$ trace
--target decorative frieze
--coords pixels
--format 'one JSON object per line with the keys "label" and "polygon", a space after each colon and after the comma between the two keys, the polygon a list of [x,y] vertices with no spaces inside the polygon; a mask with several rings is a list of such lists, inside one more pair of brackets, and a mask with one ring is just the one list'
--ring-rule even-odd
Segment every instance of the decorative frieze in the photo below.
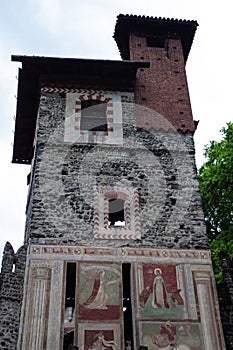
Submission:
{"label": "decorative frieze", "polygon": [[155,258],[159,260],[168,261],[168,259],[180,260],[192,262],[197,262],[205,264],[211,264],[211,258],[210,251],[206,250],[170,249],[142,248],[136,248],[124,247],[120,248],[110,247],[98,247],[76,246],[75,245],[69,246],[61,245],[57,246],[49,245],[31,245],[29,249],[29,255],[35,259],[40,259],[43,257],[48,260],[53,260],[57,255],[61,259],[82,259],[85,257],[111,257],[115,259],[120,259],[123,257],[129,259],[129,260],[140,259],[144,260],[147,259]]}
{"label": "decorative frieze", "polygon": [[[54,86],[52,85],[46,85],[46,86],[41,88],[41,94],[48,93],[77,93],[84,94],[95,95],[97,90],[78,88],[75,87],[59,86],[59,84],[55,84]],[[105,94],[107,92],[104,90],[100,90],[99,88],[98,92],[101,94]]]}

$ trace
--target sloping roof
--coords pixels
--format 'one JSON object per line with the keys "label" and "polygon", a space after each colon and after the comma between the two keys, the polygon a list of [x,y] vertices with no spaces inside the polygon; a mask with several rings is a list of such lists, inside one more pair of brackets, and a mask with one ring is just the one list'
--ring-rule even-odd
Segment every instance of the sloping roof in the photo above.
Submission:
{"label": "sloping roof", "polygon": [[137,71],[139,67],[149,67],[149,63],[140,61],[122,61],[67,58],[25,56],[12,56],[12,61],[22,62],[22,67],[19,71],[18,90],[16,119],[12,163],[30,164],[33,154],[33,145],[35,133],[37,114],[41,87],[52,84],[53,86],[57,85],[87,88],[97,88],[130,91],[134,90],[134,84]]}
{"label": "sloping roof", "polygon": [[126,15],[120,14],[117,18],[114,35],[114,39],[115,39],[119,49],[122,59],[126,60],[130,60],[129,43],[129,37],[130,33],[144,33],[148,35],[160,35],[165,34],[171,37],[180,37],[182,42],[185,62],[187,60],[192,44],[198,23],[192,20],[182,20],[157,17]]}

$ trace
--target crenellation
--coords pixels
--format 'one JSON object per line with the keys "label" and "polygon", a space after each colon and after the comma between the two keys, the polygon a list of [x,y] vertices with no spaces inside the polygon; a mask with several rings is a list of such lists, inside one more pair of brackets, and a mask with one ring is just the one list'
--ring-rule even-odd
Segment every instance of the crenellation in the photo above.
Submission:
{"label": "crenellation", "polygon": [[1,272],[0,277],[0,315],[1,313],[0,322],[0,350],[16,350],[16,346],[19,333],[19,325],[21,308],[22,304],[24,283],[24,279],[26,256],[26,246],[22,246],[15,254],[11,245],[8,241],[5,246]]}

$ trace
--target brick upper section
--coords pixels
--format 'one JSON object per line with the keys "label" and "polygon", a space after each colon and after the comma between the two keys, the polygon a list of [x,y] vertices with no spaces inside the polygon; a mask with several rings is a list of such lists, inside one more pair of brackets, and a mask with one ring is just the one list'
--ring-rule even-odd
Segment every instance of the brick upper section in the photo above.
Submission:
{"label": "brick upper section", "polygon": [[130,59],[135,60],[142,59],[150,62],[150,68],[143,69],[139,69],[136,81],[136,103],[147,107],[157,112],[170,122],[175,129],[184,132],[188,131],[193,133],[195,129],[192,113],[187,82],[181,41],[178,39],[169,39],[167,51],[163,48],[157,47],[148,47],[146,41],[146,37],[132,33],[130,36]]}
{"label": "brick upper section", "polygon": [[[146,69],[140,68],[137,74],[135,93],[136,93],[136,103],[149,108],[158,113],[172,124],[172,127],[183,132],[189,132],[194,133],[195,129],[195,125],[193,120],[190,101],[185,69],[185,64],[190,50],[197,25],[197,21],[186,21],[137,16],[119,15],[116,25],[114,36],[123,59],[138,60],[146,61],[150,63],[150,67]],[[153,121],[149,120],[144,120],[145,126],[149,123],[153,128]],[[159,129],[158,122],[154,128]]]}

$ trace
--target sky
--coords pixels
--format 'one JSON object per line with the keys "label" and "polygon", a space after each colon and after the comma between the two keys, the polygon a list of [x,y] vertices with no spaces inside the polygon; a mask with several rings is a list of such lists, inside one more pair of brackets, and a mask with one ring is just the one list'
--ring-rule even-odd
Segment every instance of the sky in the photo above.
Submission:
{"label": "sky", "polygon": [[117,15],[121,13],[190,20],[196,20],[199,24],[187,63],[186,68],[193,114],[195,120],[199,120],[199,125],[195,134],[196,156],[197,168],[201,166],[205,160],[203,154],[204,146],[212,140],[221,140],[220,129],[225,126],[227,122],[232,121],[232,86],[233,76],[232,19],[231,2],[227,0],[221,2],[214,0],[103,0],[2,0],[0,16],[0,154],[1,163],[0,180],[0,255],[6,241],[10,242],[16,251],[23,243],[27,194],[26,176],[30,171],[30,165],[11,164],[16,109],[17,83],[18,70],[20,63],[11,61],[11,55],[27,55],[61,57],[107,59],[119,60],[120,56],[113,35]]}

